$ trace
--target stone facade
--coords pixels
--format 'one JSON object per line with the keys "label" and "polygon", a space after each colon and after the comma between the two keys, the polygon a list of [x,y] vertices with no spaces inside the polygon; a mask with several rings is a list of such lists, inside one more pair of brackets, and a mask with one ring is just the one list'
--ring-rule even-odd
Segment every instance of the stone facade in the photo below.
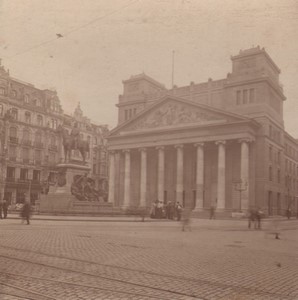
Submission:
{"label": "stone facade", "polygon": [[285,131],[283,120],[283,103],[286,99],[279,81],[280,70],[264,49],[258,47],[241,51],[238,55],[232,57],[232,72],[227,74],[226,78],[214,81],[210,78],[207,82],[196,84],[192,82],[188,86],[167,90],[164,86],[145,74],[141,74],[124,81],[124,90],[117,105],[119,110],[118,125],[110,134],[108,141],[110,153],[109,166],[109,201],[120,207],[150,207],[152,202],[157,199],[165,201],[177,201],[198,211],[208,209],[215,204],[218,211],[245,211],[251,206],[260,207],[268,214],[282,214],[290,206],[293,211],[298,212],[298,142]]}
{"label": "stone facade", "polygon": [[[78,123],[82,138],[89,141],[91,150],[87,157],[87,163],[91,168],[91,177],[95,180],[96,188],[107,188],[107,165],[106,138],[108,131],[107,126],[94,125],[88,118],[84,117],[79,104],[72,116],[64,114],[56,92],[49,90],[41,90],[28,83],[12,78],[0,63],[0,165],[1,169],[0,186],[0,199],[5,198],[13,206],[18,203],[22,203],[26,194],[30,191],[32,204],[39,199],[42,191],[44,182],[49,181],[51,186],[55,184],[57,171],[55,166],[63,161],[64,155],[61,135],[57,129],[62,126],[70,131],[74,123]],[[73,153],[73,159],[81,161],[80,153]]]}

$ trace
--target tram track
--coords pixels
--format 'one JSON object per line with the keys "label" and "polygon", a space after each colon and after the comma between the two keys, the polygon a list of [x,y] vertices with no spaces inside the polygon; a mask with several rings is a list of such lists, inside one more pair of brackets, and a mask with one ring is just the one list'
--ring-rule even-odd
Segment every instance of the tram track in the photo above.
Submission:
{"label": "tram track", "polygon": [[[177,296],[187,297],[195,299],[208,299],[197,294],[187,293],[151,286],[144,284],[105,276],[62,267],[30,260],[1,254],[0,257],[13,260],[16,260],[20,262],[33,264],[48,268],[54,269],[66,272],[77,274],[84,276],[89,276],[97,279],[115,282],[128,286],[151,290],[156,292],[169,294],[162,297],[139,293],[119,292],[123,294],[127,294],[155,299],[173,299],[174,295]],[[96,265],[100,267],[119,269],[123,271],[127,271],[156,277],[157,282],[161,277],[171,280],[179,281],[178,287],[191,282],[198,285],[208,285],[210,288],[215,287],[225,289],[231,289],[244,292],[252,292],[252,289],[244,287],[235,286],[235,285],[216,282],[212,282],[208,280],[189,278],[180,276],[161,274],[154,272],[140,270],[124,267],[120,267],[113,265],[103,264],[86,260],[76,259],[62,256],[46,254],[41,252],[0,245],[0,247],[16,251],[23,252],[32,253],[48,257],[50,257],[93,265]],[[31,276],[28,276],[36,279],[58,283],[63,283],[63,284],[80,286],[83,288],[95,288],[98,290],[102,290],[119,293],[114,289],[109,289],[101,288],[89,285],[77,284],[65,281],[56,281],[54,280]],[[278,295],[265,291],[259,291],[255,289],[253,291],[260,295],[276,297]],[[7,272],[0,272],[0,273],[15,276],[22,276],[20,275]],[[286,297],[283,299],[293,299],[290,297]]]}
{"label": "tram track", "polygon": [[[0,274],[3,274],[7,276],[18,277],[22,277],[26,279],[28,278],[39,281],[43,281],[52,283],[56,285],[58,284],[63,285],[68,285],[83,288],[97,290],[115,293],[118,294],[122,294],[126,295],[143,297],[153,299],[161,299],[161,297],[160,296],[148,295],[140,293],[136,293],[124,291],[117,291],[114,289],[104,288],[98,287],[91,285],[79,284],[61,280],[48,279],[30,275],[22,275],[9,272],[4,272],[0,271]],[[30,290],[20,288],[18,289],[23,290],[30,293],[34,293],[40,296],[42,294],[39,294]],[[169,300],[173,299],[172,296],[173,295],[166,297],[163,294],[162,299],[169,299]],[[50,296],[45,296],[49,299],[52,300],[57,300],[57,299]],[[6,285],[8,284],[4,283],[0,281],[0,284]],[[7,286],[13,287],[17,287],[14,285],[9,285]],[[202,298],[200,298],[200,300],[205,300]]]}
{"label": "tram track", "polygon": [[36,262],[30,260],[13,257],[6,255],[0,255],[3,258],[30,264],[38,265],[42,267],[53,269],[74,274],[84,276],[88,276],[97,279],[109,281],[120,284],[120,285],[131,286],[131,289],[136,288],[147,289],[148,291],[154,291],[157,293],[164,293],[170,295],[163,295],[162,298],[159,296],[155,296],[150,293],[150,295],[148,294],[135,293],[119,291],[115,290],[115,288],[112,289],[102,288],[92,285],[87,285],[69,282],[67,281],[56,280],[43,278],[30,275],[22,275],[4,271],[0,271],[0,274],[13,276],[17,276],[26,278],[30,278],[43,281],[52,282],[58,284],[65,284],[85,288],[89,288],[123,294],[127,294],[131,295],[138,296],[155,299],[166,299],[170,300],[173,299],[174,295],[196,299],[204,300],[204,298],[177,291],[156,287],[151,286],[134,282],[109,277],[90,273],[72,269]]}

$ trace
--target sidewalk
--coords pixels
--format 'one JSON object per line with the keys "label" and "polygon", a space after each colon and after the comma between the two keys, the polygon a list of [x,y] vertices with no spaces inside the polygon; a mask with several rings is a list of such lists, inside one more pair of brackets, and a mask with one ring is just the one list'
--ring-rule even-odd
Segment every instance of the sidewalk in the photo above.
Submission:
{"label": "sidewalk", "polygon": [[[91,222],[142,222],[143,220],[140,215],[126,215],[104,216],[99,216],[77,215],[56,215],[44,214],[32,213],[32,220],[59,221],[68,221]],[[247,218],[228,218],[210,220],[206,218],[197,218],[195,217],[191,219],[193,223],[202,223],[217,226],[221,224],[230,225],[241,222],[247,224]],[[153,222],[174,223],[178,222],[174,220],[160,219],[152,219],[149,217],[145,217],[144,222]],[[8,219],[20,219],[19,213],[14,212],[8,214]],[[262,222],[266,222],[265,223],[273,221],[275,218],[273,217],[263,218]],[[280,221],[288,221],[286,217],[275,216]],[[298,221],[296,218],[292,217],[290,221]]]}

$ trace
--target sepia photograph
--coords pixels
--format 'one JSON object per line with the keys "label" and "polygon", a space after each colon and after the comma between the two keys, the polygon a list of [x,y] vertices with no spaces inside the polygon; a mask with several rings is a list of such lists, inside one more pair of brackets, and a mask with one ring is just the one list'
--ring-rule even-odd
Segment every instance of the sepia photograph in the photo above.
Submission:
{"label": "sepia photograph", "polygon": [[106,300],[298,300],[298,112],[298,2],[293,0],[74,0],[0,0],[0,300]]}

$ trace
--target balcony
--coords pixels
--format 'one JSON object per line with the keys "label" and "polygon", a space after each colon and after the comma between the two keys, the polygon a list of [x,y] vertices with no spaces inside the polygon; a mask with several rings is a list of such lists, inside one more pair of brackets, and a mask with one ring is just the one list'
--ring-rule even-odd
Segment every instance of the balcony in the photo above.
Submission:
{"label": "balcony", "polygon": [[22,145],[29,146],[31,146],[32,142],[31,144],[31,140],[22,140]]}
{"label": "balcony", "polygon": [[43,143],[38,141],[35,141],[34,144],[35,147],[38,148],[43,149],[44,147]]}
{"label": "balcony", "polygon": [[8,182],[15,182],[15,178],[13,177],[7,177],[6,180]]}
{"label": "balcony", "polygon": [[10,136],[9,138],[9,142],[12,143],[18,144],[18,139],[19,138]]}
{"label": "balcony", "polygon": [[23,158],[23,163],[25,164],[29,164],[30,159],[28,158]]}
{"label": "balcony", "polygon": [[48,149],[52,151],[57,151],[58,148],[57,145],[49,145]]}
{"label": "balcony", "polygon": [[13,157],[9,157],[9,160],[15,162],[16,162],[17,158],[12,156]]}

